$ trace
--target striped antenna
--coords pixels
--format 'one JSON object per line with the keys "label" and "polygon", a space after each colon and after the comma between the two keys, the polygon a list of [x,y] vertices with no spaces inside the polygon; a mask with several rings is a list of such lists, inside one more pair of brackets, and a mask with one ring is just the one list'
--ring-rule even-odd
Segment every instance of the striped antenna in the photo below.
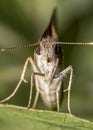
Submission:
{"label": "striped antenna", "polygon": [[10,48],[0,48],[0,52],[11,51],[15,50],[16,49],[21,49],[28,48],[39,44],[37,43],[33,43],[35,44],[30,44],[19,46],[14,47]]}
{"label": "striped antenna", "polygon": [[[10,48],[0,48],[0,52],[11,51],[15,50],[16,49],[22,49],[27,48],[38,45],[40,43],[36,43],[32,44],[28,44],[20,46],[18,46]],[[71,42],[56,42],[52,44],[57,44],[70,45],[93,45],[93,42],[81,43],[75,42],[77,43]]]}
{"label": "striped antenna", "polygon": [[77,43],[69,42],[56,42],[56,44],[60,44],[67,45],[93,45],[93,42],[89,42],[81,43],[75,42]]}

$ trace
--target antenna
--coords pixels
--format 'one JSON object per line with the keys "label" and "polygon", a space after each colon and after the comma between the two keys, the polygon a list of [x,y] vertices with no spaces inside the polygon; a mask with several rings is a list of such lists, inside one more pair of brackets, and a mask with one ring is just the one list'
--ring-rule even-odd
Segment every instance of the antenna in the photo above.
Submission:
{"label": "antenna", "polygon": [[56,42],[56,44],[60,44],[67,45],[93,45],[93,42],[81,42],[83,43],[75,42],[77,43],[71,42]]}
{"label": "antenna", "polygon": [[15,50],[16,49],[22,49],[27,48],[38,45],[40,43],[33,43],[35,44],[30,44],[19,46],[14,47],[10,48],[0,48],[0,52],[11,51]]}
{"label": "antenna", "polygon": [[[22,49],[27,48],[38,45],[40,43],[36,43],[32,44],[28,44],[20,46],[16,46],[11,48],[0,48],[0,52],[11,51],[15,50],[16,49]],[[75,42],[77,43],[71,42],[54,42],[56,43],[52,43],[55,44],[68,45],[93,45],[93,42],[87,42],[83,43]]]}

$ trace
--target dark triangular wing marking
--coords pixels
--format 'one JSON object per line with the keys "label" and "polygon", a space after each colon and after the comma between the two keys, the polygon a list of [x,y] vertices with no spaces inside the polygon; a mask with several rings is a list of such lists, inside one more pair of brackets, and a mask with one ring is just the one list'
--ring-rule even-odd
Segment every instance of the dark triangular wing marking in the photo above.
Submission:
{"label": "dark triangular wing marking", "polygon": [[55,8],[52,15],[48,26],[45,30],[43,34],[40,39],[40,41],[44,38],[50,37],[54,39],[56,42],[58,40],[58,36],[56,31],[55,22],[56,13],[56,9]]}

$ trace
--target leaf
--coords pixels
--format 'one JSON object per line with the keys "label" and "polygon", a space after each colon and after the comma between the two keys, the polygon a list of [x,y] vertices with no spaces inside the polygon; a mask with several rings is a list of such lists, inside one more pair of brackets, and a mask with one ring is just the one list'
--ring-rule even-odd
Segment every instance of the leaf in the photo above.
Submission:
{"label": "leaf", "polygon": [[93,130],[93,123],[89,121],[81,119],[70,114],[65,113],[61,113],[49,111],[37,110],[29,109],[29,110],[23,107],[21,107],[10,105],[0,105],[0,129],[3,130]]}

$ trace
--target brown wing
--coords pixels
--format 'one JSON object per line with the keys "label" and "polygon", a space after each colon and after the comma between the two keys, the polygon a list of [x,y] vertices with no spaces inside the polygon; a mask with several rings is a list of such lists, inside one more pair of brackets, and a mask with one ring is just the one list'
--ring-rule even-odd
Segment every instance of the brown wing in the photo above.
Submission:
{"label": "brown wing", "polygon": [[45,30],[43,34],[40,39],[40,41],[44,38],[50,37],[54,39],[56,42],[58,39],[58,35],[56,31],[55,20],[56,14],[56,10],[55,8],[52,15],[48,26]]}

